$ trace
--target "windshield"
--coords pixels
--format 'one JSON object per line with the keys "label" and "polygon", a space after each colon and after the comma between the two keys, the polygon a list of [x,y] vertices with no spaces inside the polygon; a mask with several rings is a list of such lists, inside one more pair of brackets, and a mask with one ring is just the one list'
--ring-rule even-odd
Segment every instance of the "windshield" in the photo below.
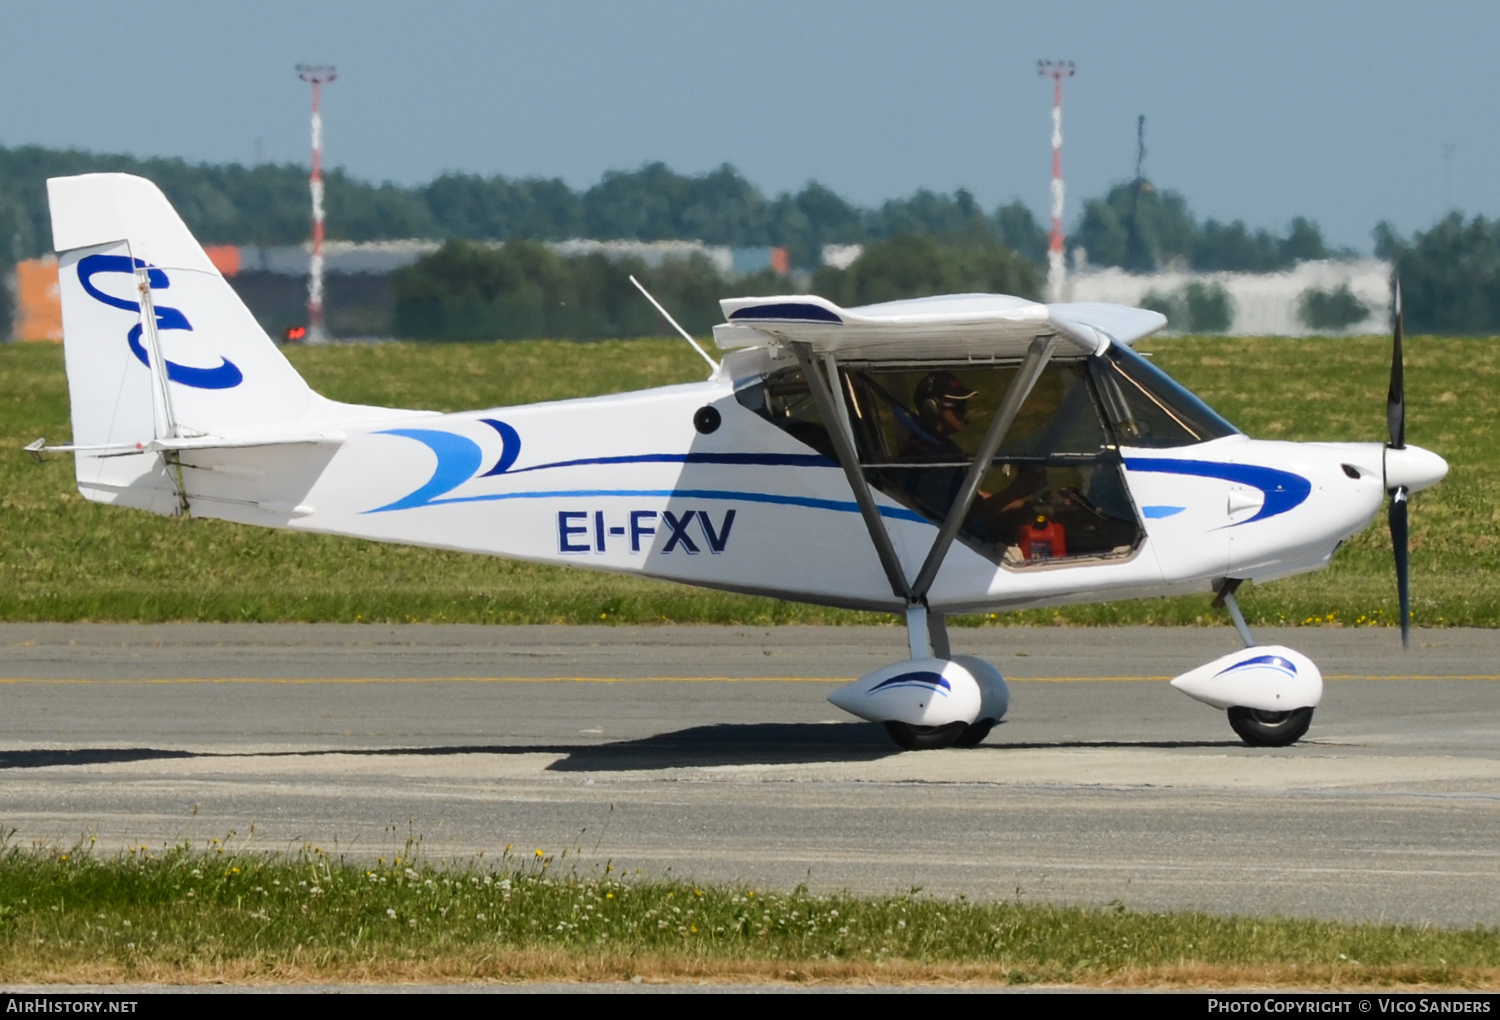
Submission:
{"label": "windshield", "polygon": [[1238,429],[1207,406],[1202,400],[1129,348],[1112,343],[1101,358],[1093,359],[1100,396],[1120,444],[1124,446],[1159,448],[1186,446],[1239,433]]}

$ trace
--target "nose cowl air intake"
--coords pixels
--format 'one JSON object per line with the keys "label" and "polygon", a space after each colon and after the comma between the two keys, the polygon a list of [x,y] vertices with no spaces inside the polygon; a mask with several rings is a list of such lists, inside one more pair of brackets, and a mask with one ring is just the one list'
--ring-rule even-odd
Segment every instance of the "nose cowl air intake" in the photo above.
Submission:
{"label": "nose cowl air intake", "polygon": [[1384,460],[1385,484],[1387,491],[1403,488],[1411,492],[1416,492],[1436,484],[1446,476],[1450,467],[1444,458],[1433,452],[1416,446],[1408,445],[1400,448],[1386,447]]}

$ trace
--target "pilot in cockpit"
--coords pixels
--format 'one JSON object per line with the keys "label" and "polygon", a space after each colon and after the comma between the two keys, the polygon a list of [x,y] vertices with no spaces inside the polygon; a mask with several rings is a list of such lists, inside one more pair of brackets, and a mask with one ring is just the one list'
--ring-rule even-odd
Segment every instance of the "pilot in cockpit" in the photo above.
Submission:
{"label": "pilot in cockpit", "polygon": [[912,434],[902,451],[902,458],[932,460],[961,459],[967,456],[950,437],[966,427],[968,415],[968,402],[979,394],[970,390],[951,371],[936,371],[928,374],[918,384],[913,395],[918,427]]}
{"label": "pilot in cockpit", "polygon": [[[951,467],[914,468],[908,475],[906,488],[913,496],[939,514],[945,514],[960,490],[967,468],[958,465],[970,460],[972,455],[951,438],[967,427],[969,401],[978,396],[951,371],[942,370],[929,373],[918,383],[913,394],[916,416],[900,455],[903,461],[915,464],[938,462],[953,463]],[[1031,501],[1045,492],[1048,478],[1044,467],[1024,467],[999,494],[980,491],[969,521],[971,526],[982,520],[991,540],[1010,544],[1023,521],[1029,519]]]}

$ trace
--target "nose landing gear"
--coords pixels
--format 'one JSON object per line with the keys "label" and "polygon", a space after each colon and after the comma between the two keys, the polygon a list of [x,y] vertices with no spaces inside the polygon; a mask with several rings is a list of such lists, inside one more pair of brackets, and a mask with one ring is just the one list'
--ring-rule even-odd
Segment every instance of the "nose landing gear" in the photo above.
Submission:
{"label": "nose landing gear", "polygon": [[1219,583],[1214,606],[1227,608],[1245,647],[1173,679],[1172,685],[1190,697],[1226,711],[1231,728],[1246,743],[1253,746],[1276,747],[1288,746],[1305,736],[1322,693],[1322,678],[1319,669],[1307,656],[1283,646],[1257,646],[1234,597],[1241,580],[1225,579]]}

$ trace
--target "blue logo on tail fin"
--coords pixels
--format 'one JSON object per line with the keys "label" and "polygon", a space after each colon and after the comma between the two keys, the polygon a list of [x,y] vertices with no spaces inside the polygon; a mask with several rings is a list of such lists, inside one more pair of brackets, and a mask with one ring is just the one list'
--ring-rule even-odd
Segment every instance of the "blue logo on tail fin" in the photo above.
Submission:
{"label": "blue logo on tail fin", "polygon": [[[135,268],[146,268],[149,282],[153,290],[167,289],[171,281],[161,269],[148,266],[143,260],[117,255],[95,255],[85,257],[78,262],[77,271],[80,284],[89,296],[109,306],[140,314],[139,302],[108,295],[93,285],[92,276],[101,273],[125,273],[134,278]],[[243,372],[232,362],[222,356],[220,365],[212,368],[185,366],[166,359],[167,378],[182,385],[204,389],[229,389],[243,382]],[[193,327],[181,310],[154,304],[157,330],[193,331]],[[142,324],[136,323],[127,334],[128,345],[141,364],[150,367],[149,356],[142,342]]]}

